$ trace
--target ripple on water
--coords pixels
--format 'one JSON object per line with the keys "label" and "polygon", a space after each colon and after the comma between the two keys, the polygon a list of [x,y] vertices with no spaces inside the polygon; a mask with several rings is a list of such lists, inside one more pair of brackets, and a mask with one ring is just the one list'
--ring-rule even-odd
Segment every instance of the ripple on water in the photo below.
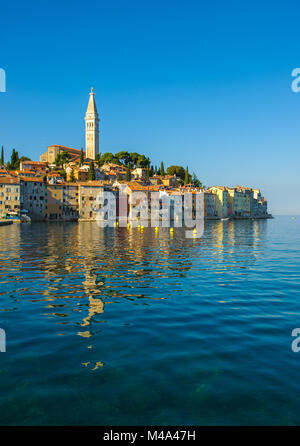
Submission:
{"label": "ripple on water", "polygon": [[83,223],[14,225],[0,228],[0,324],[7,332],[7,354],[1,355],[0,376],[0,424],[109,424],[113,425],[158,424],[299,424],[299,404],[298,400],[300,363],[298,355],[291,351],[291,330],[300,325],[300,302],[298,298],[300,278],[300,242],[299,221],[280,217],[270,221],[207,222],[204,235],[201,239],[186,239],[184,229],[177,228],[172,238],[167,230],[160,230],[158,235],[149,227],[142,232],[128,228],[101,229],[94,223]]}

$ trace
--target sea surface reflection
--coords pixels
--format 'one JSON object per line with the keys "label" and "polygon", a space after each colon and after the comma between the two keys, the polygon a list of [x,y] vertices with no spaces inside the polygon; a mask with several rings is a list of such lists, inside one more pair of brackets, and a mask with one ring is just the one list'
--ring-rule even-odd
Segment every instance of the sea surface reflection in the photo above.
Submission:
{"label": "sea surface reflection", "polygon": [[14,225],[0,228],[0,327],[6,329],[7,353],[0,353],[0,424],[60,425],[215,424],[300,424],[299,384],[300,356],[291,351],[291,330],[300,325],[299,285],[300,281],[300,218],[279,217],[273,220],[206,222],[204,236],[200,239],[185,239],[185,229],[174,229],[174,236],[165,228],[156,233],[154,229],[100,228],[94,223],[33,223],[29,225]]}

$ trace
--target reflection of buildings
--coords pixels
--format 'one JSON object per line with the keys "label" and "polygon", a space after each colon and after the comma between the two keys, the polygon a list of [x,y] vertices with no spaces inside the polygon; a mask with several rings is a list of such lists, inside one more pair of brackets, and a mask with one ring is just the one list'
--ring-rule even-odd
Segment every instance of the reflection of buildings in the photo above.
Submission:
{"label": "reflection of buildings", "polygon": [[89,296],[89,301],[88,316],[83,319],[82,326],[90,325],[90,322],[93,316],[97,314],[102,314],[104,311],[104,304],[101,299],[94,298],[91,296]]}
{"label": "reflection of buildings", "polygon": [[[151,302],[151,299],[172,298],[174,279],[179,290],[182,280],[188,280],[190,269],[210,269],[216,273],[221,274],[233,268],[244,269],[247,275],[247,267],[256,262],[262,253],[265,232],[268,224],[265,220],[240,220],[238,221],[206,221],[204,236],[195,240],[185,239],[185,228],[176,228],[172,239],[168,228],[159,228],[158,232],[153,228],[146,228],[142,231],[135,228],[101,228],[95,223],[54,223],[35,225],[35,244],[20,243],[20,234],[13,244],[19,247],[20,268],[26,271],[34,270],[34,278],[38,277],[38,282],[28,291],[34,300],[41,301],[41,295],[46,304],[46,308],[54,308],[55,312],[42,314],[58,319],[60,324],[74,324],[78,336],[89,337],[95,334],[93,322],[102,322],[106,304],[114,305],[123,304],[128,301],[139,303]],[[17,231],[26,231],[24,227],[16,225],[14,229],[6,228],[12,234]],[[167,285],[162,289],[162,283]]]}
{"label": "reflection of buildings", "polygon": [[0,271],[3,275],[7,275],[7,272],[11,270],[12,266],[16,269],[16,274],[19,265],[23,263],[21,247],[21,225],[17,224],[6,226],[1,226],[0,237]]}
{"label": "reflection of buildings", "polygon": [[267,224],[266,220],[232,220],[228,221],[222,221],[206,222],[206,229],[204,234],[204,238],[207,237],[209,244],[209,248],[214,247],[214,259],[223,264],[222,265],[223,269],[235,267],[241,267],[241,265],[248,264],[256,260],[262,254],[264,234],[267,228]]}

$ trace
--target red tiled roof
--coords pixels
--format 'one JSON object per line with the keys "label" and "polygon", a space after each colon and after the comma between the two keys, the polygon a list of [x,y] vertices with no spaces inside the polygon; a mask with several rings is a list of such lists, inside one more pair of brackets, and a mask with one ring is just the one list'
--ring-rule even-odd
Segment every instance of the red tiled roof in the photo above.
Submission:
{"label": "red tiled roof", "polygon": [[19,184],[19,180],[17,178],[9,177],[11,176],[7,176],[5,177],[0,177],[0,183],[3,184]]}
{"label": "red tiled roof", "polygon": [[39,177],[20,177],[20,180],[24,182],[38,182],[42,183],[43,181],[43,179]]}
{"label": "red tiled roof", "polygon": [[[51,147],[58,147],[66,150],[67,151],[73,151],[80,154],[81,150],[65,146],[59,144],[56,144],[48,146],[48,148]],[[85,154],[85,151],[82,152]]]}
{"label": "red tiled roof", "polygon": [[22,164],[30,164],[35,165],[46,166],[46,164],[47,163],[38,161],[24,160],[26,161],[21,161]]}

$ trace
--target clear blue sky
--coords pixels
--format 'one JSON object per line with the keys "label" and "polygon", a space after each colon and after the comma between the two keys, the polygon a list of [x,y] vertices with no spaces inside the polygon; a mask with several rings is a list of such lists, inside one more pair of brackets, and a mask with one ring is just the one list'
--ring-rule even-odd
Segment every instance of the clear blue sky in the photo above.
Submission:
{"label": "clear blue sky", "polygon": [[1,3],[0,34],[0,67],[5,69],[7,77],[7,93],[0,93],[0,144],[4,145],[7,157],[14,146],[23,155],[36,159],[50,144],[60,144],[78,148],[84,145],[84,118],[90,87],[94,86],[101,123],[100,150],[116,152],[124,149],[144,153],[157,165],[162,159],[166,166],[172,164],[188,165],[206,185],[245,185],[259,187],[269,200],[269,210],[274,213],[300,213],[300,93],[296,94],[291,91],[291,70],[300,66],[299,2],[229,1],[126,1],[18,1]]}

